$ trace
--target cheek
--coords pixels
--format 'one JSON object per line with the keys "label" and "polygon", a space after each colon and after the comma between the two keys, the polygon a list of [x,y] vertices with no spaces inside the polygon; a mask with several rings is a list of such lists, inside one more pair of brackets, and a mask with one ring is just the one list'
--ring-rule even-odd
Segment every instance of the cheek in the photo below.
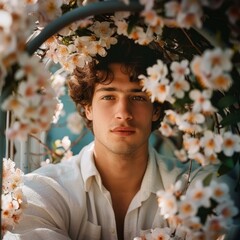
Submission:
{"label": "cheek", "polygon": [[148,107],[144,106],[146,107],[136,108],[132,108],[136,110],[133,111],[136,111],[138,116],[141,116],[142,118],[151,119],[151,121],[154,121],[155,116],[154,109],[153,110],[152,106],[146,106]]}
{"label": "cheek", "polygon": [[104,108],[97,107],[97,109],[96,107],[92,113],[92,120],[96,122],[98,122],[98,124],[102,124],[105,120],[106,122],[106,119],[109,119],[111,115],[111,113],[110,109],[106,107]]}
{"label": "cheek", "polygon": [[143,109],[137,109],[139,110],[135,109],[134,111],[135,119],[142,122],[143,124],[148,125],[146,124],[151,125],[152,121],[155,121],[155,116],[153,114],[153,110],[151,109],[141,108]]}

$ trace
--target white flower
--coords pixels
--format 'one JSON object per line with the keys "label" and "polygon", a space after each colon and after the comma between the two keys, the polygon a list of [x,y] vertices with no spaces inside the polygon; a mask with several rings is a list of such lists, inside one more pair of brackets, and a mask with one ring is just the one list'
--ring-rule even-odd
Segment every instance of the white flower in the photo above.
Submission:
{"label": "white flower", "polygon": [[138,26],[134,28],[130,33],[129,35],[128,33],[128,37],[132,39],[137,43],[141,45],[145,45],[152,41],[153,39],[152,32],[150,28],[149,27],[145,33],[144,29],[142,27],[138,27]]}
{"label": "white flower", "polygon": [[73,45],[67,46],[60,44],[58,44],[58,45],[55,51],[56,51],[56,54],[59,59],[64,58],[65,58],[69,55],[71,51],[71,46]]}
{"label": "white flower", "polygon": [[208,207],[210,206],[210,198],[212,193],[211,188],[207,187],[204,187],[201,180],[197,180],[194,184],[195,185],[188,189],[186,196],[189,200],[190,201],[194,202],[197,206],[201,206]]}
{"label": "white flower", "polygon": [[200,218],[196,216],[194,216],[192,217],[183,219],[183,226],[188,228],[188,230],[189,228],[191,232],[195,232],[196,231],[201,230],[202,226],[201,221],[200,223]]}
{"label": "white flower", "polygon": [[171,74],[174,80],[184,80],[184,77],[190,73],[190,71],[188,67],[189,62],[187,61],[189,60],[184,60],[180,62],[177,62],[173,61],[170,66],[170,68],[172,71],[172,73]]}
{"label": "white flower", "polygon": [[189,97],[194,101],[193,104],[192,111],[195,112],[200,112],[202,111],[204,113],[211,113],[216,111],[216,108],[213,107],[211,103],[212,90],[203,90],[202,92],[198,91],[200,90],[194,89],[189,93]]}
{"label": "white flower", "polygon": [[157,64],[155,64],[151,67],[148,67],[147,69],[147,73],[150,79],[152,80],[159,81],[161,79],[167,78],[166,77],[168,73],[168,69],[166,65],[164,64],[162,60],[157,60]]}
{"label": "white flower", "polygon": [[213,76],[210,78],[209,79],[210,84],[211,82],[212,88],[212,89],[217,90],[227,91],[231,86],[233,82],[231,76],[228,74],[224,74],[224,73],[220,75]]}
{"label": "white flower", "polygon": [[214,216],[207,218],[207,220],[204,229],[207,234],[209,240],[210,239],[217,239],[226,232],[226,223],[222,217]]}
{"label": "white flower", "polygon": [[206,50],[203,55],[203,59],[200,66],[201,70],[205,72],[207,74],[212,74],[215,76],[221,74],[222,74],[223,71],[230,71],[232,68],[231,58],[233,54],[233,51],[230,49],[223,50],[220,48],[216,48],[212,50]]}
{"label": "white flower", "polygon": [[[158,101],[162,103],[170,98],[169,92],[170,92],[169,80],[167,79],[163,79],[158,83],[157,88],[153,89],[155,90],[151,92],[152,96],[154,96],[154,98]],[[153,101],[153,98],[152,99]]]}
{"label": "white flower", "polygon": [[219,161],[217,154],[213,153],[207,156],[204,156],[207,158],[205,159],[207,164],[215,164],[216,165],[220,163],[220,159]]}
{"label": "white flower", "polygon": [[59,97],[64,95],[65,93],[65,89],[66,89],[65,85],[66,81],[66,77],[60,74],[57,74],[57,73],[53,75],[52,80],[52,86],[56,94],[56,97]]}
{"label": "white flower", "polygon": [[117,33],[118,35],[122,35],[127,36],[128,23],[124,20],[120,20],[122,21],[115,21],[115,25],[117,26]]}
{"label": "white flower", "polygon": [[[237,215],[239,211],[237,207],[235,206],[233,201],[231,199],[227,199],[227,201],[225,201],[220,204],[216,207],[216,212],[227,220],[227,222],[231,222],[232,221],[232,217],[233,217]],[[228,196],[229,198],[229,195]]]}
{"label": "white flower", "polygon": [[196,202],[192,201],[186,197],[184,197],[181,200],[180,204],[179,202],[179,216],[182,218],[192,217],[196,215],[198,208],[198,204],[197,206]]}
{"label": "white flower", "polygon": [[95,21],[93,25],[90,27],[88,28],[93,31],[93,33],[97,36],[95,37],[102,38],[107,38],[113,35],[115,31],[115,29],[114,28],[110,26],[110,22],[105,21],[103,22]]}
{"label": "white flower", "polygon": [[[0,42],[1,40],[0,48],[1,58],[0,56],[1,62],[1,66],[2,64],[5,68],[12,64],[16,60],[16,56],[13,54],[16,50],[18,46],[17,43],[17,36],[11,33],[8,33],[0,31]],[[11,59],[9,59],[6,63],[2,62],[2,58],[4,57],[8,57],[11,53],[12,54]]]}
{"label": "white flower", "polygon": [[166,119],[166,121],[173,125],[174,125],[179,121],[179,117],[178,113],[177,113],[174,111],[170,109],[166,110],[165,111],[165,115],[164,119]]}
{"label": "white flower", "polygon": [[68,150],[71,145],[71,142],[68,136],[67,136],[63,137],[63,138],[61,142],[62,142],[62,147],[66,150]]}
{"label": "white flower", "polygon": [[178,13],[176,19],[176,20],[180,27],[189,28],[195,26],[199,28],[201,28],[202,24],[201,20],[203,12],[200,3],[197,1],[182,1],[181,4],[181,9]]}
{"label": "white flower", "polygon": [[15,112],[19,112],[20,114],[24,112],[24,108],[26,105],[26,101],[22,98],[18,96],[14,95],[10,95],[7,99],[6,98],[2,104],[2,109],[6,110],[10,110]]}
{"label": "white flower", "polygon": [[[63,1],[61,0],[50,0],[46,1],[42,0],[43,1],[38,1],[39,7],[39,12],[40,16],[39,19],[41,20],[41,24],[44,25],[45,25],[49,22],[61,16],[62,12],[61,7],[63,3]],[[42,20],[41,18],[42,16]]]}
{"label": "white flower", "polygon": [[8,32],[9,31],[13,21],[12,16],[9,12],[4,10],[0,10],[0,19],[1,19],[0,23],[0,27],[4,29],[4,30]]}
{"label": "white flower", "polygon": [[170,228],[166,227],[162,228],[156,228],[152,230],[151,235],[152,238],[150,239],[156,240],[154,239],[158,240],[156,239],[166,240],[170,240],[171,230]]}
{"label": "white flower", "polygon": [[38,86],[36,84],[29,81],[25,82],[27,81],[23,81],[19,83],[18,93],[22,95],[22,97],[23,97],[29,100],[33,98],[37,95]]}
{"label": "white flower", "polygon": [[222,202],[228,200],[229,196],[228,193],[229,195],[229,188],[227,184],[223,182],[222,183],[218,183],[215,181],[211,181],[210,186],[210,187],[212,190],[212,195],[211,197],[216,200],[216,201],[221,203]]}
{"label": "white flower", "polygon": [[190,151],[188,158],[189,156],[189,159],[193,159],[194,160],[203,166],[205,166],[209,164],[209,162],[206,156],[200,152],[195,152],[191,153]]}
{"label": "white flower", "polygon": [[158,203],[160,210],[160,214],[163,215],[164,218],[167,218],[174,215],[177,211],[178,209],[176,197],[172,194],[174,193],[162,191],[158,191],[157,193],[158,199]]}
{"label": "white flower", "polygon": [[186,162],[188,159],[187,154],[185,150],[186,149],[181,149],[179,150],[174,150],[174,154],[178,159],[179,160],[182,162]]}
{"label": "white flower", "polygon": [[16,121],[12,124],[11,128],[8,128],[5,133],[7,138],[10,139],[16,139],[20,140],[25,141],[27,140],[28,132],[30,132],[30,128],[29,124],[18,122],[20,121]]}
{"label": "white flower", "polygon": [[146,24],[147,25],[151,27],[154,27],[154,31],[155,30],[157,29],[155,29],[157,26],[160,30],[161,28],[160,32],[159,31],[158,29],[157,33],[161,34],[159,33],[162,32],[162,29],[164,25],[163,20],[156,12],[157,11],[151,10],[147,11],[145,11],[141,12],[141,16],[145,17],[144,18],[144,20]]}
{"label": "white flower", "polygon": [[169,93],[170,91],[169,81],[166,77],[168,71],[167,67],[161,60],[157,60],[157,64],[155,64],[151,67],[148,67],[147,70],[148,77],[141,75],[140,74],[139,79],[141,79],[141,84],[144,88],[142,90],[147,92],[151,97],[150,97],[152,102],[155,100],[162,102],[169,99],[170,97]]}
{"label": "white flower", "polygon": [[[105,57],[107,54],[106,49],[105,51],[105,42],[97,41],[91,41],[88,45],[88,54],[90,54],[92,56],[96,56],[98,54],[103,57]],[[104,45],[101,44],[103,44],[104,42]]]}
{"label": "white flower", "polygon": [[205,155],[209,156],[210,155],[215,153],[219,153],[222,149],[222,145],[223,141],[222,136],[218,134],[214,134],[212,131],[208,130],[207,129],[204,133],[204,135],[200,140],[200,144],[201,146],[204,150]]}
{"label": "white flower", "polygon": [[101,39],[100,38],[101,45],[106,47],[106,49],[108,49],[112,46],[110,45],[113,45],[117,43],[117,38],[113,37],[107,37],[109,38]]}
{"label": "white flower", "polygon": [[74,113],[70,113],[67,118],[67,126],[70,130],[72,133],[76,134],[80,134],[82,131],[84,127],[84,122],[82,118],[78,112],[72,112]]}
{"label": "white flower", "polygon": [[223,153],[227,156],[231,156],[235,153],[233,152],[240,152],[240,137],[236,134],[231,133],[233,132],[228,131],[223,134],[223,142],[222,147]]}
{"label": "white flower", "polygon": [[192,60],[190,65],[192,73],[195,75],[196,79],[200,84],[202,86],[205,88],[213,89],[213,87],[209,79],[212,76],[207,75],[204,71],[204,67],[202,71],[202,69],[201,64],[202,66],[203,58],[197,55],[195,55]]}
{"label": "white flower", "polygon": [[224,90],[224,91],[228,90],[232,83],[232,80],[229,74],[225,73],[231,70],[232,68],[231,58],[233,54],[233,51],[229,49],[223,50],[219,48],[215,48],[217,49],[210,50],[206,50],[201,57],[199,56],[195,56],[191,63],[191,67],[192,71],[196,76],[201,85],[208,88],[218,90]]}
{"label": "white flower", "polygon": [[200,148],[200,142],[198,138],[193,137],[189,136],[191,135],[185,134],[183,136],[183,145],[184,149],[189,153],[187,154],[193,154],[198,152]]}
{"label": "white flower", "polygon": [[163,136],[169,137],[174,135],[174,132],[171,126],[167,123],[163,121],[162,120],[159,130]]}
{"label": "white flower", "polygon": [[2,233],[4,234],[6,230],[12,230],[19,221],[21,217],[23,208],[27,207],[27,202],[25,197],[23,194],[21,187],[23,183],[22,179],[23,173],[19,168],[15,169],[15,163],[10,159],[5,159],[4,157],[3,161],[2,190],[2,197],[1,195],[2,203],[1,205],[2,209],[2,215],[1,213],[2,221]]}
{"label": "white flower", "polygon": [[190,112],[191,111],[184,113],[181,117],[179,114],[179,117],[177,119],[177,124],[179,128],[179,130],[183,131],[187,133],[197,133],[202,131],[202,126],[201,128],[200,124],[204,123],[205,119],[204,115],[200,113]]}
{"label": "white flower", "polygon": [[189,85],[188,81],[179,79],[179,80],[178,79],[174,80],[171,84],[171,90],[170,90],[172,94],[176,96],[178,98],[183,98],[186,91],[188,91],[190,89],[190,85]]}

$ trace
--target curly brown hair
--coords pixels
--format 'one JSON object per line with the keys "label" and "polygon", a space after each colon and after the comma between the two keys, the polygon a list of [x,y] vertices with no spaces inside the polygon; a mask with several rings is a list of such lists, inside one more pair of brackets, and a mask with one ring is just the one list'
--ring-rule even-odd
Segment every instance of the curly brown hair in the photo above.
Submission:
{"label": "curly brown hair", "polygon": [[[108,84],[112,81],[113,77],[112,73],[109,68],[109,64],[114,63],[118,63],[122,64],[122,70],[130,75],[130,81],[134,81],[139,82],[138,76],[141,74],[146,74],[147,67],[151,66],[157,62],[157,59],[163,59],[163,54],[160,50],[156,43],[152,43],[147,46],[144,46],[134,43],[134,41],[128,38],[123,36],[119,36],[117,44],[113,45],[110,49],[108,49],[106,57],[97,56],[93,61],[88,63],[82,68],[76,68],[72,76],[68,81],[69,94],[75,103],[78,111],[85,121],[87,127],[92,130],[92,122],[87,119],[85,112],[85,106],[91,105],[94,92],[95,84],[98,83],[104,84]],[[157,102],[153,103],[154,108],[160,108],[160,116],[158,120],[152,123],[152,131],[158,128],[162,119],[164,115],[164,111],[166,108],[165,104],[161,104]]]}

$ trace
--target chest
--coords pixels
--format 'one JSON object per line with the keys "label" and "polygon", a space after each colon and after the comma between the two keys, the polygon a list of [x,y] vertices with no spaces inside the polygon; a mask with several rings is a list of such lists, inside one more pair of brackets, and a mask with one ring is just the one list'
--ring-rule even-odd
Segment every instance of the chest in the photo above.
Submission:
{"label": "chest", "polygon": [[137,192],[113,192],[115,193],[111,193],[112,205],[115,217],[117,230],[118,238],[118,240],[124,239],[124,223],[125,217],[127,213],[129,206],[136,193]]}
{"label": "chest", "polygon": [[[134,196],[133,199],[131,194],[127,195],[115,194],[112,197],[108,191],[98,191],[97,185],[96,188],[92,188],[90,192],[87,193],[87,198],[86,215],[85,213],[88,228],[85,229],[83,234],[83,227],[80,231],[80,235],[86,237],[80,239],[92,239],[96,240],[107,239],[115,240],[128,239],[132,239],[137,236],[140,236],[142,232],[147,229],[150,229],[155,226],[161,226],[163,219],[160,218],[159,215],[157,203],[155,195],[151,195],[145,200],[143,202],[139,201],[139,196]],[[123,232],[120,236],[118,232]],[[94,237],[97,235],[99,237]],[[124,238],[121,236],[124,235]]]}

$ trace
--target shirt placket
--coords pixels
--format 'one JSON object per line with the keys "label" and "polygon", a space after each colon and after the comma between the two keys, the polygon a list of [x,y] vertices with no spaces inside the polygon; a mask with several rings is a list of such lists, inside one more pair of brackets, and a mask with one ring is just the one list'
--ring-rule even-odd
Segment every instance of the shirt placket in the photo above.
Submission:
{"label": "shirt placket", "polygon": [[110,226],[108,226],[109,228],[109,233],[110,237],[107,239],[112,240],[118,240],[116,224],[114,211],[113,210],[111,198],[109,191],[107,191],[103,186],[103,194],[107,201],[109,206],[108,208],[105,208],[105,210],[110,211],[109,214],[111,216],[110,220],[111,218]]}

